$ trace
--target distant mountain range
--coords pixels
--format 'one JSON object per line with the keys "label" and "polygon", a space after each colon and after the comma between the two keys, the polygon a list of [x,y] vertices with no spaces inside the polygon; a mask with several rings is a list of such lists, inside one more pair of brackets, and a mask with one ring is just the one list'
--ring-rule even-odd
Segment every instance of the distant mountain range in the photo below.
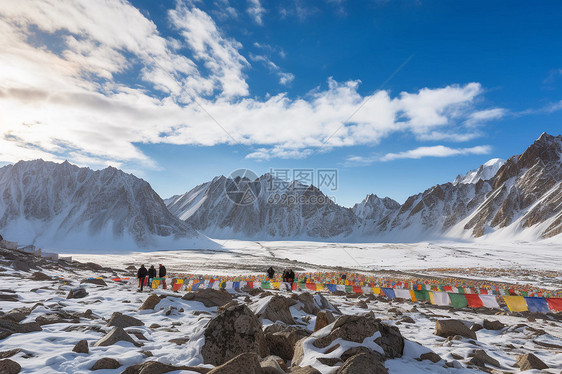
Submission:
{"label": "distant mountain range", "polygon": [[472,240],[479,238],[506,240],[533,240],[562,237],[562,152],[562,137],[543,133],[523,154],[504,160],[494,159],[449,183],[437,185],[419,194],[411,196],[403,204],[371,194],[352,208],[345,208],[333,202],[316,187],[295,182],[287,183],[268,174],[253,180],[243,177],[229,178],[220,176],[185,193],[163,201],[146,181],[111,167],[96,171],[71,165],[67,162],[60,164],[38,160],[18,163],[0,168],[0,234],[9,239],[45,247],[73,250],[87,250],[211,248],[218,245],[208,237],[259,240],[387,241],[404,242],[450,238]]}

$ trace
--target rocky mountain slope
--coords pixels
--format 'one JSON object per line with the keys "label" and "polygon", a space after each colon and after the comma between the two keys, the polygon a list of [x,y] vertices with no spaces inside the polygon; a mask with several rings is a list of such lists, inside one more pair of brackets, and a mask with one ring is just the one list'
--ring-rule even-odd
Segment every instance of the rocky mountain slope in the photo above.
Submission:
{"label": "rocky mountain slope", "polygon": [[233,179],[222,176],[215,178],[210,182],[201,185],[182,195],[175,196],[166,200],[169,210],[177,217],[189,223],[209,236],[217,238],[330,238],[341,237],[351,234],[360,220],[351,210],[338,205],[333,202],[316,187],[304,185],[296,182],[287,183],[266,174],[253,181],[239,178]]}
{"label": "rocky mountain slope", "polygon": [[5,237],[21,243],[60,249],[133,249],[146,247],[185,248],[212,243],[183,221],[177,219],[168,211],[163,201],[146,181],[111,167],[97,171],[72,165],[67,162],[61,164],[36,160],[28,162],[20,162],[0,168],[0,232]]}
{"label": "rocky mountain slope", "polygon": [[224,177],[218,177],[186,193],[167,200],[167,206],[173,214],[210,236],[250,239],[297,238],[361,241],[381,240],[390,241],[416,241],[445,238],[476,238],[484,236],[505,236],[527,240],[550,238],[562,233],[562,165],[561,160],[562,136],[543,135],[521,155],[512,157],[508,160],[493,159],[463,176],[459,175],[453,182],[437,185],[421,193],[409,197],[402,205],[391,199],[370,195],[350,210],[331,202],[324,204],[309,204],[310,197],[325,201],[324,195],[316,187],[291,184],[278,193],[282,196],[294,197],[288,205],[288,199],[274,200],[267,186],[272,182],[267,174],[255,181],[246,181],[244,187],[249,194],[256,197],[251,204],[236,204],[226,191],[238,182]]}

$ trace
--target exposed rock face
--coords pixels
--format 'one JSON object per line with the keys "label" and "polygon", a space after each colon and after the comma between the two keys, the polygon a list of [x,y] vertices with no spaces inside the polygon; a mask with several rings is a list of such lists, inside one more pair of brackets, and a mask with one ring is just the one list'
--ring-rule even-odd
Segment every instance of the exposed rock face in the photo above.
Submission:
{"label": "exposed rock face", "polygon": [[484,329],[491,330],[500,330],[504,328],[506,326],[501,322],[496,320],[492,321],[491,321],[484,319],[483,326]]}
{"label": "exposed rock face", "polygon": [[113,329],[102,338],[94,344],[95,347],[102,346],[109,346],[114,344],[119,341],[124,341],[129,342],[137,346],[140,345],[134,341],[121,327],[116,327]]}
{"label": "exposed rock face", "polygon": [[196,292],[191,292],[186,294],[181,298],[184,300],[190,300],[197,301],[203,303],[207,307],[222,306],[232,301],[232,297],[227,291],[223,290],[217,290],[205,288],[200,290]]}
{"label": "exposed rock face", "polygon": [[327,326],[335,321],[335,317],[333,315],[330,311],[321,311],[316,315],[316,319],[314,329],[315,332]]}
{"label": "exposed rock face", "polygon": [[301,339],[310,335],[309,332],[300,328],[292,326],[287,326],[280,324],[274,324],[268,327],[264,330],[266,343],[271,354],[278,356],[285,360],[291,360],[294,355],[295,344]]}
{"label": "exposed rock face", "polygon": [[306,366],[304,367],[293,367],[290,372],[292,374],[321,374],[321,372],[311,366]]}
{"label": "exposed rock face", "polygon": [[424,360],[428,360],[434,363],[436,363],[440,361],[441,359],[441,357],[437,354],[433,352],[428,352],[420,355],[419,359],[423,361]]}
{"label": "exposed rock face", "polygon": [[75,345],[72,351],[78,353],[84,353],[88,354],[89,353],[89,349],[88,345],[87,340],[81,340]]}
{"label": "exposed rock face", "polygon": [[353,206],[352,210],[358,217],[364,220],[370,220],[376,222],[381,221],[384,217],[400,208],[400,204],[394,200],[387,197],[381,198],[374,194],[368,194],[362,202]]}
{"label": "exposed rock face", "polygon": [[143,322],[136,318],[129,316],[121,314],[123,313],[118,312],[114,312],[109,320],[107,325],[110,326],[115,326],[123,328],[134,326],[144,326],[144,322]]}
{"label": "exposed rock face", "polygon": [[516,365],[523,371],[534,369],[540,370],[544,369],[548,369],[548,366],[532,353],[521,355],[517,357]]}
{"label": "exposed rock face", "polygon": [[476,350],[475,350],[468,356],[473,358],[473,362],[475,362],[479,364],[478,366],[483,366],[483,364],[487,364],[493,366],[500,367],[500,365],[499,361],[489,356],[484,350],[480,349]]}
{"label": "exposed rock face", "polygon": [[15,308],[10,311],[2,316],[1,318],[7,320],[12,321],[18,323],[25,319],[31,312],[31,308],[21,307],[23,308]]}
{"label": "exposed rock face", "polygon": [[375,353],[360,353],[350,358],[341,366],[337,369],[336,374],[389,374],[383,363],[379,354]]}
{"label": "exposed rock face", "polygon": [[7,374],[18,374],[21,370],[21,365],[16,362],[12,360],[8,359],[2,359],[4,360],[0,360],[0,373]]}
{"label": "exposed rock face", "polygon": [[[83,244],[89,249],[95,249],[97,235],[109,234],[118,239],[125,236],[133,239],[139,247],[148,245],[157,237],[184,238],[197,238],[202,242],[207,241],[187,224],[174,217],[167,209],[163,201],[146,181],[112,167],[96,171],[86,168],[80,168],[67,162],[60,164],[38,160],[33,161],[23,161],[0,168],[0,232],[20,242],[33,242],[61,243],[58,248],[64,247],[64,238],[70,232],[88,232],[93,240]],[[26,230],[10,232],[10,224],[16,222],[25,224]],[[21,237],[20,231],[25,232],[25,237]],[[53,236],[46,236],[46,232]]]}
{"label": "exposed rock face", "polygon": [[161,374],[181,370],[192,371],[197,373],[204,374],[208,373],[211,370],[207,368],[184,366],[177,366],[161,363],[157,361],[148,361],[141,364],[133,365],[126,368],[121,374]]}
{"label": "exposed rock face", "polygon": [[201,353],[205,362],[216,366],[220,365],[242,353],[251,352],[255,353],[262,357],[268,356],[268,352],[264,334],[262,330],[262,326],[259,320],[246,305],[239,305],[229,308],[210,321],[204,333],[205,339],[205,343],[201,349]]}
{"label": "exposed rock face", "polygon": [[[296,182],[287,183],[268,174],[267,173],[254,181],[239,178],[234,180],[223,176],[215,178],[211,181],[196,187],[182,195],[172,197],[166,201],[169,209],[175,216],[189,223],[205,234],[214,237],[267,238],[307,237],[314,238],[325,238],[350,234],[360,220],[351,209],[342,207],[334,203],[316,187],[304,185]],[[232,196],[227,193],[234,186],[257,198],[248,204],[236,204],[231,200]]]}
{"label": "exposed rock face", "polygon": [[151,294],[145,301],[141,307],[140,306],[139,310],[144,310],[153,309],[160,303],[161,299],[155,294]]}
{"label": "exposed rock face", "polygon": [[435,322],[435,335],[446,337],[452,337],[458,335],[468,338],[473,339],[477,339],[476,333],[468,328],[462,321],[458,320],[450,319],[444,320],[439,320]]}
{"label": "exposed rock face", "polygon": [[280,321],[286,324],[291,325],[295,323],[290,311],[290,306],[296,303],[292,300],[279,295],[274,295],[269,301],[266,306],[261,310],[255,312],[261,318],[270,320],[274,322]]}
{"label": "exposed rock face", "polygon": [[77,288],[70,290],[66,298],[69,299],[75,299],[87,297],[88,293],[84,288],[78,287],[80,288]]}
{"label": "exposed rock face", "polygon": [[94,364],[91,369],[93,371],[97,370],[110,369],[116,369],[120,367],[121,365],[118,361],[112,358],[102,358],[97,361]]}
{"label": "exposed rock face", "polygon": [[241,373],[250,374],[262,374],[262,370],[260,364],[259,358],[257,354],[252,352],[247,352],[241,354],[221,365],[215,368],[208,373],[211,374],[237,374]]}
{"label": "exposed rock face", "polygon": [[38,331],[42,331],[41,326],[36,322],[31,322],[22,324],[7,320],[0,319],[0,334],[2,337],[2,339],[12,334],[17,333],[28,333]]}

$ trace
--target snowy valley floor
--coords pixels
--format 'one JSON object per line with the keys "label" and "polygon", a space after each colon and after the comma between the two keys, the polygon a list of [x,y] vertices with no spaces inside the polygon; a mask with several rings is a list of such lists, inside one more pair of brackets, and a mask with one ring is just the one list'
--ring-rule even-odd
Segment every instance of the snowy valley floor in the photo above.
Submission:
{"label": "snowy valley floor", "polygon": [[[398,275],[403,274],[452,275],[509,282],[531,283],[537,286],[553,289],[561,288],[560,266],[562,253],[559,247],[545,245],[539,249],[532,245],[487,247],[483,245],[411,244],[337,244],[301,242],[250,242],[228,241],[224,251],[165,251],[112,255],[73,255],[74,259],[83,263],[92,262],[106,267],[101,269],[93,265],[58,266],[45,260],[26,262],[34,268],[14,271],[14,257],[6,251],[0,252],[0,321],[5,321],[5,314],[20,307],[20,325],[36,321],[40,322],[42,330],[8,335],[0,340],[0,358],[8,357],[22,366],[21,373],[89,373],[93,365],[102,358],[113,358],[119,362],[119,368],[94,371],[101,374],[121,373],[129,366],[149,361],[201,368],[213,368],[208,364],[204,364],[201,349],[205,342],[204,331],[207,324],[220,313],[217,307],[206,307],[202,302],[182,299],[183,294],[164,290],[138,292],[134,283],[112,282],[111,277],[132,275],[126,267],[164,263],[170,272],[234,275],[263,272],[268,266],[291,267],[296,271],[312,271],[357,270]],[[403,357],[385,360],[384,365],[390,374],[423,373],[509,373],[521,371],[514,365],[518,355],[532,353],[549,366],[543,373],[559,373],[562,369],[562,314],[512,316],[504,311],[481,309],[455,309],[405,301],[389,301],[383,298],[355,294],[337,295],[322,293],[325,298],[345,315],[364,315],[371,312],[384,323],[397,327],[406,341]],[[482,329],[476,331],[476,339],[460,337],[446,339],[434,334],[436,321],[450,318],[461,320],[468,326],[483,325],[484,319],[505,324],[500,330]],[[116,311],[139,319],[144,325],[124,328],[135,344],[123,341],[107,346],[92,346],[112,330],[107,322]],[[354,346],[350,342],[340,341],[341,347],[330,353],[307,346],[302,362],[313,366],[323,373],[335,372],[343,362],[336,360],[343,348]],[[233,299],[258,313],[273,298],[271,294],[234,292]],[[298,303],[289,309],[297,327],[313,331],[317,316],[307,313]],[[481,349],[498,364],[475,365],[470,356]],[[150,294],[165,296],[153,309],[138,310]],[[68,291],[83,286],[88,293],[84,298],[66,299]],[[89,353],[76,353],[72,351],[76,343],[84,338],[89,344]],[[106,286],[80,282],[85,279],[100,276],[106,280]],[[440,356],[438,361],[418,360],[421,354],[432,351]],[[39,280],[31,274],[40,270],[52,279]],[[289,298],[297,293],[275,291],[271,293]],[[264,329],[274,323],[266,318],[261,318]],[[175,374],[196,373],[188,370],[175,370]],[[331,329],[330,325],[316,334],[322,335]],[[13,328],[8,322],[1,322],[0,327]]]}

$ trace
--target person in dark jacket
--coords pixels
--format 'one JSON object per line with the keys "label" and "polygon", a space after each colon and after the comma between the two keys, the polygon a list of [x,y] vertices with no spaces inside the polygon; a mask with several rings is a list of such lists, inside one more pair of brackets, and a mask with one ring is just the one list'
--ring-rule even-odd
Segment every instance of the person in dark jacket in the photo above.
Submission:
{"label": "person in dark jacket", "polygon": [[273,279],[275,273],[274,269],[270,266],[270,267],[267,271],[268,276],[270,280]]}
{"label": "person in dark jacket", "polygon": [[158,275],[160,279],[161,277],[162,286],[163,284],[163,289],[166,289],[167,287],[165,279],[166,275],[166,268],[161,264],[159,264],[159,270]]}
{"label": "person in dark jacket", "polygon": [[156,270],[154,266],[155,265],[151,265],[151,266],[148,270],[148,285],[150,289],[152,286],[152,282],[155,277],[156,279]]}
{"label": "person in dark jacket", "polygon": [[143,263],[139,269],[138,268],[137,276],[139,280],[140,291],[143,291],[143,287],[145,282],[145,279],[148,274],[148,272]]}

